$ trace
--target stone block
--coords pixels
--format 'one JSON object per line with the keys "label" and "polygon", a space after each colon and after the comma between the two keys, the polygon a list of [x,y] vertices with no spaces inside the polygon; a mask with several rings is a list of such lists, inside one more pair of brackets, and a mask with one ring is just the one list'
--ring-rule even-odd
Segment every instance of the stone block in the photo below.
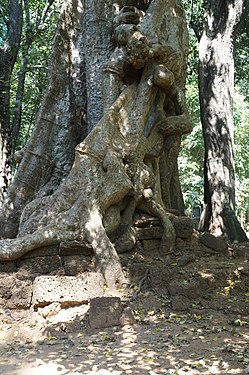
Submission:
{"label": "stone block", "polygon": [[17,262],[15,261],[6,261],[4,262],[0,262],[0,274],[3,273],[12,273],[16,271],[17,267]]}
{"label": "stone block", "polygon": [[64,273],[62,262],[61,259],[59,255],[54,255],[56,256],[50,256],[38,257],[34,258],[20,259],[18,263],[19,267],[17,268],[19,268],[18,272],[21,273],[25,273],[30,275],[41,274],[48,274],[54,272],[62,271],[62,269]]}
{"label": "stone block", "polygon": [[5,276],[0,278],[0,305],[6,307],[10,309],[28,309],[31,303],[32,289],[32,282],[28,280],[23,281],[18,279],[13,276]]}
{"label": "stone block", "polygon": [[123,308],[121,304],[121,301],[119,297],[101,297],[92,299],[90,303],[89,316],[89,323],[92,328],[105,328],[115,326],[122,324],[120,320],[123,312]]}
{"label": "stone block", "polygon": [[21,280],[16,279],[16,282],[12,289],[12,294],[11,298],[7,301],[6,306],[11,309],[29,309],[31,305],[32,291],[32,282],[28,280],[23,281]]}
{"label": "stone block", "polygon": [[192,221],[190,218],[186,217],[177,217],[173,219],[172,223],[174,227],[176,235],[176,237],[179,237],[185,239],[191,238],[193,231],[193,226]]}
{"label": "stone block", "polygon": [[15,282],[15,277],[13,276],[0,275],[0,304],[1,306],[5,305],[7,299],[11,298],[12,292],[12,288]]}
{"label": "stone block", "polygon": [[92,252],[92,248],[88,243],[75,241],[67,241],[69,242],[64,242],[60,244],[59,249],[59,254],[62,256],[67,256],[78,255],[89,256],[93,254]]}
{"label": "stone block", "polygon": [[63,264],[65,275],[70,276],[75,276],[86,271],[87,269],[88,262],[85,256],[79,255],[73,255],[71,256],[64,256],[62,260],[63,262]]}
{"label": "stone block", "polygon": [[105,282],[103,276],[99,273],[92,272],[81,276],[83,277],[65,276],[40,276],[35,278],[33,286],[33,291],[32,304],[35,309],[42,307],[54,302],[60,302],[63,307],[74,306],[82,304],[86,304],[93,298],[103,296]]}
{"label": "stone block", "polygon": [[50,245],[52,246],[47,246],[38,248],[34,250],[28,252],[21,257],[21,259],[35,258],[40,257],[45,257],[50,256],[59,255],[59,245]]}
{"label": "stone block", "polygon": [[223,252],[227,250],[228,246],[227,242],[222,239],[223,238],[216,237],[211,234],[207,232],[204,232],[200,237],[200,242],[207,247],[208,247],[218,252]]}
{"label": "stone block", "polygon": [[175,280],[169,283],[168,289],[170,293],[171,296],[178,295],[180,295],[188,298],[193,300],[201,295],[202,291],[202,287],[200,281],[198,280],[193,280],[187,281],[183,280],[179,280],[177,281]]}
{"label": "stone block", "polygon": [[163,228],[160,226],[150,226],[152,227],[138,228],[136,229],[137,237],[139,240],[152,239],[161,239],[163,234]]}
{"label": "stone block", "polygon": [[134,218],[133,223],[135,227],[140,228],[156,226],[160,226],[160,220],[157,218],[151,216],[147,214],[138,214],[136,213]]}

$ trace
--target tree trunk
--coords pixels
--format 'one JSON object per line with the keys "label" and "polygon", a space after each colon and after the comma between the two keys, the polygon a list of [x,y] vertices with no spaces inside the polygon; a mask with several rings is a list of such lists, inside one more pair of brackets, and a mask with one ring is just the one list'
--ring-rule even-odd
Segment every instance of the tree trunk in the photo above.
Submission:
{"label": "tree trunk", "polygon": [[[54,2],[54,0],[49,1],[43,9],[42,11],[37,8],[37,13],[34,21],[32,22],[30,15],[30,0],[23,0],[23,11],[25,18],[25,28],[23,32],[23,39],[20,50],[20,68],[18,74],[18,81],[16,93],[16,98],[15,103],[13,109],[13,114],[11,122],[11,131],[12,153],[12,167],[14,159],[18,163],[23,154],[23,149],[20,153],[18,150],[16,155],[15,153],[22,121],[22,114],[23,100],[25,88],[25,84],[26,76],[28,69],[29,60],[30,54],[30,48],[41,32],[41,30],[45,30],[46,24],[49,20],[51,14],[50,10]],[[30,128],[32,127],[32,118],[31,121]],[[40,100],[37,98],[38,102]]]}
{"label": "tree trunk", "polygon": [[[82,4],[74,0],[72,6],[69,1],[65,8],[71,12],[64,12],[64,21],[72,34],[65,33],[65,26],[58,29],[52,66],[55,82],[51,78],[49,89],[38,117],[38,122],[14,181],[9,200],[12,205],[11,194],[15,197],[14,206],[23,208],[17,238],[0,241],[0,259],[14,259],[37,247],[66,241],[85,241],[91,244],[98,265],[110,287],[123,282],[124,278],[117,251],[129,250],[135,244],[133,216],[136,209],[160,218],[164,229],[161,250],[170,251],[174,246],[175,232],[163,200],[160,170],[160,156],[173,165],[167,170],[171,188],[175,186],[174,181],[177,165],[177,157],[180,135],[191,131],[191,124],[187,110],[183,91],[186,72],[187,34],[183,11],[179,2],[174,0],[163,0],[143,1],[142,10],[133,6],[141,2],[127,1],[117,2],[112,16],[109,2],[84,2],[86,7],[77,13]],[[57,178],[56,184],[50,185],[56,178],[54,165],[48,178],[48,164],[52,159],[59,169],[65,154],[56,150],[60,131],[51,137],[47,136],[56,129],[53,117],[60,108],[60,119],[65,114],[66,121],[60,123],[64,148],[68,136],[63,129],[72,126],[73,107],[65,106],[65,91],[70,89],[69,82],[65,88],[65,72],[72,83],[71,65],[65,65],[73,54],[65,53],[64,47],[68,37],[73,38],[76,16],[77,22],[75,39],[81,41],[82,45],[78,44],[79,61],[85,62],[90,84],[94,78],[102,83],[102,98],[96,82],[94,93],[88,91],[87,96],[95,95],[89,111],[93,128],[85,140],[76,146],[74,163],[67,177],[62,181]],[[113,41],[109,38],[103,48],[97,43],[97,51],[90,43],[91,38],[84,33],[102,32],[104,19],[108,30],[113,30]],[[39,163],[46,168],[34,185],[34,174],[38,177]],[[85,87],[89,90],[89,84],[80,81],[80,94],[85,95]],[[27,190],[27,173],[28,167],[32,177],[32,186]],[[85,27],[81,17],[89,17],[90,24]],[[48,195],[47,186],[53,186],[53,194]],[[172,205],[173,195],[164,198]],[[89,67],[89,57],[97,67]],[[101,7],[106,3],[106,16]],[[41,142],[46,134],[47,145]],[[92,114],[95,104],[97,114]],[[173,154],[173,163],[169,158]],[[10,211],[10,204],[5,212]],[[89,49],[89,55],[84,61]],[[170,189],[164,189],[170,194]],[[51,138],[56,140],[48,142]]]}
{"label": "tree trunk", "polygon": [[32,45],[37,37],[40,33],[42,29],[45,29],[45,25],[48,20],[50,16],[50,8],[52,7],[54,0],[49,1],[42,11],[38,9],[36,14],[35,21],[30,19],[30,0],[24,0],[23,5],[24,9],[25,21],[25,29],[23,33],[23,39],[20,51],[20,67],[18,75],[18,83],[17,87],[15,104],[13,110],[13,115],[11,123],[12,161],[11,159],[12,169],[13,167],[14,158],[18,162],[19,158],[23,156],[23,149],[15,155],[16,146],[18,141],[22,120],[22,112],[23,100],[25,88],[25,83],[29,60],[29,52]]}
{"label": "tree trunk", "polygon": [[102,117],[103,112],[102,89],[102,72],[104,63],[108,60],[114,48],[112,40],[112,21],[114,16],[113,7],[113,1],[109,0],[104,2],[96,0],[85,0],[85,32],[86,38],[85,43],[86,57],[86,68],[85,68],[87,79],[87,113],[88,133],[92,130]]}
{"label": "tree trunk", "polygon": [[22,153],[22,159],[0,214],[0,238],[12,238],[16,236],[22,211],[26,204],[38,196],[50,195],[57,189],[63,179],[68,175],[74,159],[74,148],[87,134],[85,117],[86,103],[85,61],[82,46],[84,42],[84,10],[82,4],[75,1],[65,3],[55,38],[49,71],[48,88],[37,116],[36,125],[30,139]]}
{"label": "tree trunk", "polygon": [[16,149],[16,145],[18,140],[19,133],[21,125],[22,108],[23,94],[24,96],[25,80],[28,62],[28,52],[31,44],[31,40],[30,37],[26,37],[25,41],[25,45],[22,51],[21,56],[21,60],[20,69],[18,77],[18,82],[16,96],[15,104],[13,114],[13,118],[11,126],[11,131],[12,153],[12,163],[14,158],[14,153]]}
{"label": "tree trunk", "polygon": [[235,182],[233,144],[233,115],[232,106],[234,82],[234,52],[235,34],[243,9],[243,0],[226,1],[222,0],[208,0],[204,19],[204,26],[199,48],[199,82],[201,114],[205,146],[204,181],[204,200],[205,206],[201,217],[199,229],[209,231],[218,236],[224,235],[232,241],[247,241],[247,238],[234,213],[235,205]]}
{"label": "tree trunk", "polygon": [[0,49],[0,205],[1,205],[7,192],[7,190],[11,180],[11,162],[12,148],[10,122],[10,85],[11,75],[19,48],[22,30],[22,6],[20,1],[16,0],[9,0],[8,5],[8,17],[9,19],[6,25],[8,31],[6,39],[3,45]]}

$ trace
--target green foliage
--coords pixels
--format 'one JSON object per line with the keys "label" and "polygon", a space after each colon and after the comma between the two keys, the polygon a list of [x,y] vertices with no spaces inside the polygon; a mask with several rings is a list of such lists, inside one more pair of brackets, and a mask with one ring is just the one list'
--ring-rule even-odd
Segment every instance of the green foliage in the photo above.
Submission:
{"label": "green foliage", "polygon": [[40,1],[34,0],[29,0],[28,13],[24,11],[24,22],[22,40],[19,52],[12,76],[11,87],[11,115],[13,115],[15,104],[18,81],[20,71],[22,55],[25,54],[26,42],[27,38],[31,38],[31,42],[27,56],[28,62],[26,70],[24,94],[22,102],[22,111],[21,126],[17,145],[17,149],[22,148],[28,140],[35,122],[36,115],[42,96],[47,85],[47,75],[53,41],[54,36],[59,16],[59,12],[61,4],[61,0],[55,0],[44,18],[44,13],[47,6],[48,2],[44,0]]}
{"label": "green foliage", "polygon": [[192,207],[201,205],[203,201],[203,166],[204,146],[202,134],[202,129],[200,119],[200,112],[198,88],[198,39],[199,39],[202,26],[202,20],[203,8],[202,1],[198,2],[194,2],[193,0],[183,0],[187,22],[189,26],[189,49],[187,74],[186,97],[193,124],[193,129],[192,133],[182,138],[181,150],[178,161],[180,178],[181,185],[185,204],[187,212],[191,211]]}
{"label": "green foliage", "polygon": [[[186,207],[188,211],[193,207],[202,204],[203,200],[203,170],[204,148],[200,119],[198,89],[196,82],[188,83],[186,95],[193,123],[193,130],[191,134],[183,137],[182,142],[181,152],[179,156],[179,169],[182,189]],[[248,146],[249,142],[249,104],[243,95],[239,93],[238,87],[234,100],[234,115],[235,137],[235,144],[234,148],[235,154],[236,188],[236,214],[244,225],[245,215],[249,210],[249,150]]]}
{"label": "green foliage", "polygon": [[[203,203],[203,171],[204,149],[202,130],[200,120],[200,115],[198,89],[198,42],[202,25],[204,1],[196,2],[192,0],[183,0],[189,29],[189,35],[190,39],[189,48],[188,71],[186,95],[193,123],[193,130],[191,134],[183,138],[181,152],[179,158],[179,166],[181,182],[185,203],[187,210],[194,206]],[[236,40],[235,57],[235,74],[237,91],[235,96],[234,105],[235,149],[234,147],[235,159],[236,181],[236,212],[243,225],[245,213],[249,211],[249,150],[248,146],[249,142],[249,88],[248,84],[249,78],[249,71],[248,67],[249,55],[249,2],[247,2],[244,14]]]}
{"label": "green foliage", "polygon": [[246,214],[249,210],[249,150],[248,146],[249,142],[249,103],[246,101],[244,96],[238,92],[235,94],[234,111],[235,137],[235,160],[236,182],[236,203],[237,207],[236,209],[238,217],[241,217],[241,221],[243,222]]}
{"label": "green foliage", "polygon": [[7,0],[1,0],[0,9],[0,47],[2,46],[5,40],[7,33],[7,28],[8,10],[8,4]]}
{"label": "green foliage", "polygon": [[191,31],[194,32],[196,38],[199,40],[201,35],[203,21],[204,5],[204,0],[195,1],[193,0],[183,0],[182,2],[184,7],[186,16],[187,22]]}
{"label": "green foliage", "polygon": [[198,90],[197,81],[193,81],[187,84],[186,96],[193,124],[193,131],[188,135],[183,137],[181,147],[181,152],[178,159],[181,184],[186,208],[188,211],[195,206],[201,205],[203,201],[203,166],[204,146],[202,134],[202,129],[200,121],[200,114]]}
{"label": "green foliage", "polygon": [[249,2],[247,1],[238,33],[236,38],[235,59],[235,80],[237,89],[235,93],[234,110],[235,142],[235,160],[236,182],[236,213],[242,224],[245,228],[245,216],[249,211],[249,150],[248,146],[249,142],[249,73],[248,65],[249,57]]}
{"label": "green foliage", "polygon": [[235,58],[235,65],[236,69],[235,72],[235,76],[236,84],[240,87],[241,91],[245,96],[247,101],[249,101],[249,84],[248,86],[249,78],[249,70],[248,68],[249,54],[249,2],[247,0],[246,5],[236,39]]}

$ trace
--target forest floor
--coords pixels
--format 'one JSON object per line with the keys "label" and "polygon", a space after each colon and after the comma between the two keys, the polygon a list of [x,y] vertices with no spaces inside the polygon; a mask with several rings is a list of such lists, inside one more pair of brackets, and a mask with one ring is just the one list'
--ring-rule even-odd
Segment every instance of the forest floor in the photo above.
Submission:
{"label": "forest floor", "polygon": [[[56,315],[44,319],[40,313],[29,310],[0,310],[0,374],[11,375],[53,375],[64,374],[105,375],[138,374],[142,375],[171,374],[179,375],[212,374],[249,374],[249,244],[237,245],[222,253],[212,252],[204,252],[197,243],[187,248],[180,245],[173,254],[162,256],[160,252],[149,255],[138,251],[132,254],[122,255],[122,262],[131,282],[128,290],[121,291],[121,300],[133,311],[134,321],[126,325],[100,329],[90,329],[87,317],[88,305],[83,305],[61,310]],[[182,295],[178,289],[182,286]],[[185,310],[181,311],[181,303]]]}

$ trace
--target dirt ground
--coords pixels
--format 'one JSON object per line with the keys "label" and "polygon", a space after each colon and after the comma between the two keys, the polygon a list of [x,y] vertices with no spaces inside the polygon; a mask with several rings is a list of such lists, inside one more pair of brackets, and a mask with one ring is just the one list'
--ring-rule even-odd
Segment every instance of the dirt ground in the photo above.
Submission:
{"label": "dirt ground", "polygon": [[249,374],[249,244],[234,245],[224,252],[218,253],[192,242],[187,245],[179,242],[175,252],[166,256],[155,250],[152,255],[138,249],[133,253],[122,255],[122,263],[130,282],[128,288],[120,292],[123,305],[129,307],[135,319],[124,325],[102,329],[90,329],[88,322],[88,304],[60,310],[57,314],[46,319],[42,317],[41,311],[23,310],[9,310],[2,308],[0,312],[0,374],[11,375],[104,374],[114,375],[129,374],[153,375],[158,374],[192,375],[199,374]]}

